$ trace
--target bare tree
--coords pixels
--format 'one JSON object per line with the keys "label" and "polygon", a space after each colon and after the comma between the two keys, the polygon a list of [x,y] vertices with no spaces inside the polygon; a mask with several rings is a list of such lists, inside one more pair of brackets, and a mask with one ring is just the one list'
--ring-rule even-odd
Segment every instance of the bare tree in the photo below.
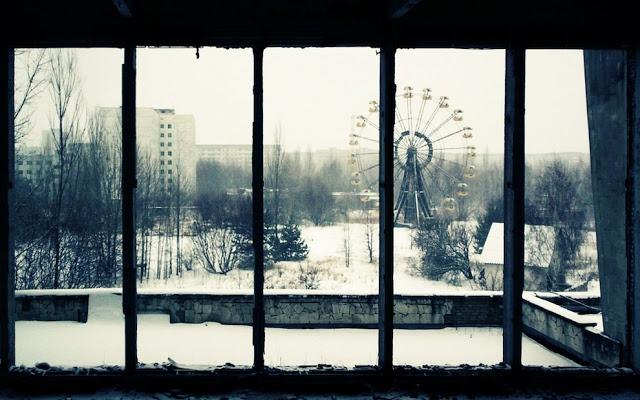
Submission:
{"label": "bare tree", "polygon": [[577,267],[580,263],[580,249],[586,237],[586,225],[587,209],[580,191],[581,182],[578,172],[569,168],[559,160],[555,160],[543,167],[541,174],[537,178],[534,193],[539,213],[544,224],[552,227],[555,235],[553,256],[551,262],[548,279],[548,289],[556,290],[564,285],[564,274],[570,269]]}
{"label": "bare tree", "polygon": [[241,258],[238,234],[230,227],[214,227],[200,219],[193,223],[193,228],[194,232],[193,241],[195,256],[202,262],[203,268],[209,272],[225,275],[237,266]]}
{"label": "bare tree", "polygon": [[440,279],[444,278],[455,279],[460,274],[472,282],[475,278],[473,266],[470,260],[470,250],[473,243],[473,237],[464,224],[456,224],[445,218],[425,222],[420,226],[414,241],[421,253],[421,273],[430,279]]}
{"label": "bare tree", "polygon": [[280,223],[281,211],[282,203],[281,205],[282,196],[285,153],[282,140],[282,130],[279,124],[274,134],[274,146],[272,151],[267,160],[266,183],[267,187],[271,190],[270,202],[271,206],[269,211],[271,223],[276,242],[278,239],[278,230]]}
{"label": "bare tree", "polygon": [[373,212],[367,206],[367,202],[363,202],[363,213],[365,218],[364,229],[364,236],[368,259],[370,264],[374,262],[374,247],[377,236],[375,232],[376,225],[374,219],[371,214]]}
{"label": "bare tree", "polygon": [[344,220],[342,227],[343,227],[343,247],[345,267],[349,268],[351,264],[351,230],[350,211],[351,209],[350,204],[347,203],[345,207],[341,210]]}
{"label": "bare tree", "polygon": [[29,49],[27,50],[16,50],[16,86],[14,92],[15,105],[14,110],[14,121],[15,139],[16,145],[20,143],[31,127],[31,122],[33,114],[32,103],[38,97],[45,87],[46,81],[47,49]]}
{"label": "bare tree", "polygon": [[310,220],[316,226],[325,224],[330,221],[334,210],[335,204],[334,198],[328,186],[321,175],[308,172],[308,174],[302,181],[302,186],[299,195],[301,202],[301,207],[306,211],[305,213]]}
{"label": "bare tree", "polygon": [[158,171],[155,164],[152,160],[151,154],[138,146],[137,151],[137,175],[138,183],[136,191],[136,211],[137,233],[137,265],[139,270],[138,277],[141,283],[144,278],[150,279],[150,260],[152,244],[152,236],[154,224],[152,203],[157,196],[158,184]]}
{"label": "bare tree", "polygon": [[88,143],[89,147],[82,162],[82,168],[88,176],[83,186],[82,195],[91,207],[87,212],[92,214],[92,222],[87,225],[86,230],[91,236],[91,242],[95,248],[96,281],[102,285],[109,286],[115,286],[119,278],[119,273],[121,241],[119,235],[121,231],[120,182],[121,124],[117,123],[109,124],[99,111],[92,115],[88,122]]}
{"label": "bare tree", "polygon": [[183,266],[181,239],[182,235],[182,225],[184,221],[184,206],[192,199],[192,184],[188,178],[186,162],[183,158],[191,155],[184,154],[183,149],[184,143],[181,136],[178,131],[177,148],[174,148],[175,157],[171,168],[166,171],[171,173],[168,178],[170,180],[169,188],[172,198],[171,205],[175,213],[174,219],[176,244],[176,254],[175,258],[176,262],[176,274],[181,277]]}
{"label": "bare tree", "polygon": [[77,68],[76,54],[72,50],[64,49],[51,50],[49,62],[50,73],[48,83],[48,89],[53,108],[53,114],[50,119],[51,151],[53,156],[55,173],[53,179],[54,183],[52,211],[52,239],[54,251],[54,270],[53,285],[54,289],[60,287],[60,275],[62,258],[61,247],[62,243],[64,216],[63,212],[65,195],[72,181],[72,173],[78,152],[77,146],[83,133],[81,125],[81,88]]}
{"label": "bare tree", "polygon": [[558,282],[560,270],[559,265],[552,263],[555,245],[555,233],[552,227],[544,225],[530,225],[526,233],[525,240],[525,254],[528,256],[526,261],[526,267],[536,270],[545,271],[546,278],[543,282],[535,281],[530,278],[525,283],[525,289],[530,290],[553,290],[553,288]]}

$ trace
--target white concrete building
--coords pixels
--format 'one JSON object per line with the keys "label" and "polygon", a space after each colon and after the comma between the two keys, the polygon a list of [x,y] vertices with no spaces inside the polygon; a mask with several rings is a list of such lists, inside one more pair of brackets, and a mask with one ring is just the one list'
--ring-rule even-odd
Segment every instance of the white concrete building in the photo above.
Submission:
{"label": "white concrete building", "polygon": [[[159,175],[165,190],[170,190],[179,180],[182,188],[195,187],[195,169],[197,158],[195,151],[195,120],[192,114],[176,114],[175,109],[158,109],[139,106],[136,110],[137,116],[136,123],[138,151],[141,158],[148,159],[150,163],[157,165]],[[102,107],[98,110],[114,132],[120,132],[120,107],[112,108]]]}
{"label": "white concrete building", "polygon": [[[226,165],[233,165],[247,169],[251,169],[252,157],[252,145],[232,144],[196,144],[198,161],[209,162],[217,162]],[[276,145],[264,145],[263,150],[263,156],[266,163]]]}

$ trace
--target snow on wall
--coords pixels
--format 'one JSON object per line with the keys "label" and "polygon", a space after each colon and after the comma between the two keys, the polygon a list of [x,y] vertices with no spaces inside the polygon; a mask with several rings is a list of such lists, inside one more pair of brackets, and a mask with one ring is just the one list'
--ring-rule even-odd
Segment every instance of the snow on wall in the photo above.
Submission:
{"label": "snow on wall", "polygon": [[593,315],[580,315],[527,292],[523,297],[523,323],[525,327],[525,333],[537,340],[568,355],[586,364],[598,366],[616,367],[620,365],[621,357],[621,344],[599,331]]}
{"label": "snow on wall", "polygon": [[[276,326],[302,325],[319,326],[365,326],[376,325],[378,321],[378,295],[347,295],[286,293],[288,294],[265,294],[265,313],[267,323]],[[501,324],[502,312],[501,297],[490,293],[483,296],[477,294],[472,296],[445,294],[433,296],[396,296],[395,323],[400,325],[459,326],[497,326]],[[192,323],[213,322],[250,325],[252,321],[253,295],[244,294],[181,294],[145,294],[138,295],[138,310],[140,314],[167,314],[172,323]],[[121,302],[121,296],[117,293],[108,293],[101,290],[89,295],[76,295],[68,291],[63,295],[55,296],[50,294],[34,296],[23,293],[16,297],[17,320],[64,320],[85,322],[92,309],[99,313],[110,307],[99,307],[104,298]],[[111,315],[111,319],[120,317]]]}
{"label": "snow on wall", "polygon": [[[266,322],[273,326],[351,326],[355,327],[374,326],[378,324],[378,295],[364,295],[293,293],[265,295],[265,310]],[[395,323],[400,326],[404,325],[435,326],[500,326],[502,319],[502,297],[489,293],[484,295],[443,294],[432,296],[415,296],[397,295],[395,301]],[[191,293],[155,294],[141,293],[138,297],[138,313],[143,314],[168,314],[171,323],[191,323],[214,322],[229,324],[251,325],[252,321],[253,295],[245,294],[197,294]],[[89,313],[107,314],[111,320],[120,318],[121,309],[109,303],[115,301],[121,303],[121,295],[100,290],[90,295],[75,295],[68,291],[63,295],[34,295],[22,293],[16,297],[17,320],[67,320],[85,322]],[[113,315],[111,309],[119,310]]]}

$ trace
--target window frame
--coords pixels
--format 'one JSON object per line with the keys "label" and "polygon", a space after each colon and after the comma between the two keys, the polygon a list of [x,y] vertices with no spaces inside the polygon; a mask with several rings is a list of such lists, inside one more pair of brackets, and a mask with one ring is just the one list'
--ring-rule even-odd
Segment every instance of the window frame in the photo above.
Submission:
{"label": "window frame", "polygon": [[[533,375],[551,376],[563,383],[573,372],[547,372],[535,367],[523,367],[521,361],[523,268],[518,268],[524,257],[524,217],[524,92],[526,47],[515,45],[506,49],[505,78],[505,163],[504,176],[505,234],[503,349],[504,368],[496,367],[474,376],[498,377],[520,371]],[[360,370],[356,375],[373,377],[375,381],[380,375],[412,377],[421,382],[443,377],[437,370],[416,373],[416,369],[395,369],[393,363],[393,230],[393,183],[393,162],[392,147],[384,144],[393,142],[393,119],[395,104],[395,45],[386,43],[380,50],[380,190],[379,325],[378,367]],[[14,48],[4,46],[0,61],[0,90],[2,97],[0,156],[0,227],[4,234],[0,242],[0,358],[0,376],[6,377],[16,376],[10,369],[15,363],[14,271],[15,266],[11,208],[15,177],[15,152],[13,116],[14,65],[15,61]],[[139,368],[137,361],[137,327],[135,246],[136,134],[136,46],[129,45],[124,48],[124,59],[122,79],[122,185],[123,251],[123,307],[125,319],[125,364],[122,376],[147,376],[149,372]],[[261,376],[301,376],[305,374],[264,367],[265,313],[264,304],[263,159],[264,131],[263,121],[263,65],[264,45],[254,45],[253,84],[252,195],[254,259],[253,326],[254,368],[235,375],[247,377],[258,371]],[[629,64],[627,105],[629,109],[628,133],[631,149],[638,150],[640,140],[640,57],[636,47],[626,50]],[[636,210],[640,209],[640,190],[634,177],[640,175],[640,157],[630,151],[628,163],[632,184],[627,196]],[[640,301],[636,301],[628,315],[635,334],[630,353],[639,358]],[[574,373],[578,376],[627,376],[624,371],[613,369],[602,370],[585,367]],[[217,372],[196,372],[181,375],[163,370],[155,373],[180,379],[192,376],[202,376],[210,381]],[[635,244],[640,238],[640,228],[628,223],[627,243]],[[352,378],[353,371],[333,371],[322,375],[334,379]],[[449,376],[469,375],[470,369],[461,367],[448,369]],[[629,294],[638,297],[640,286],[629,280]],[[628,269],[636,281],[639,274],[633,274],[638,266],[630,261]],[[90,378],[101,373],[94,371],[77,379]],[[229,374],[222,372],[226,380]]]}

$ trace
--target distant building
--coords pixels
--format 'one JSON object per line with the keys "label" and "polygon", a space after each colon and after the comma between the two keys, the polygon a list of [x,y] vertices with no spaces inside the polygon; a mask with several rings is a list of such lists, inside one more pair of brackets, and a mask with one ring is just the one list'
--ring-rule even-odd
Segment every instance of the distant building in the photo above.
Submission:
{"label": "distant building", "polygon": [[19,148],[16,154],[16,158],[15,173],[18,179],[23,179],[29,182],[34,183],[43,178],[46,171],[52,167],[52,158],[44,150],[41,146],[24,146],[26,147]]}
{"label": "distant building", "polygon": [[[252,159],[252,145],[230,144],[196,144],[197,158],[199,162],[215,162],[227,165],[234,165],[246,169],[251,169]],[[275,148],[275,145],[263,145],[263,157],[265,162]]]}
{"label": "distant building", "polygon": [[[59,158],[56,154],[56,150],[53,145],[52,135],[50,130],[46,130],[42,132],[41,145],[21,146],[16,149],[15,170],[16,181],[20,184],[28,183],[31,187],[47,190],[55,189],[60,181]],[[83,175],[82,172],[86,171],[84,163],[92,157],[91,147],[89,143],[76,141],[67,143],[67,147],[69,154],[73,153],[75,162],[71,162],[65,169],[67,175],[78,182],[78,178],[82,176],[86,177],[90,175]],[[67,162],[70,162],[67,157]]]}
{"label": "distant building", "polygon": [[[195,156],[195,121],[193,115],[176,114],[174,109],[137,108],[137,117],[136,122],[138,154],[143,163],[147,161],[156,166],[163,190],[169,191],[176,184],[179,178],[183,188],[195,185],[195,168],[197,160]],[[46,130],[42,134],[41,144],[34,146],[23,146],[16,151],[16,176],[34,183],[49,168],[55,168],[55,161],[53,145],[53,137],[50,130]],[[121,107],[98,107],[98,112],[109,134],[107,140],[119,140],[121,133]],[[84,152],[88,155],[91,151],[85,143],[74,143],[75,150]]]}
{"label": "distant building", "polygon": [[[525,249],[524,253],[525,290],[541,290],[545,286],[548,269],[554,257],[555,232],[553,227],[542,225],[525,225]],[[502,282],[504,262],[504,223],[493,223],[480,254],[475,259],[484,269],[488,281],[495,283],[495,290],[502,290]],[[584,269],[597,269],[597,261],[596,234],[592,231],[587,231],[584,241],[579,251],[579,258],[583,263]],[[566,276],[568,285],[583,283],[573,281],[572,276]]]}
{"label": "distant building", "polygon": [[[192,114],[176,114],[175,109],[158,109],[139,106],[136,110],[136,121],[137,141],[139,156],[143,159],[148,158],[149,161],[157,166],[159,174],[164,190],[169,190],[176,184],[179,176],[182,187],[195,185],[195,168],[196,164],[195,149],[195,120]],[[121,107],[100,107],[99,111],[106,123],[113,127],[113,132],[120,132]]]}

